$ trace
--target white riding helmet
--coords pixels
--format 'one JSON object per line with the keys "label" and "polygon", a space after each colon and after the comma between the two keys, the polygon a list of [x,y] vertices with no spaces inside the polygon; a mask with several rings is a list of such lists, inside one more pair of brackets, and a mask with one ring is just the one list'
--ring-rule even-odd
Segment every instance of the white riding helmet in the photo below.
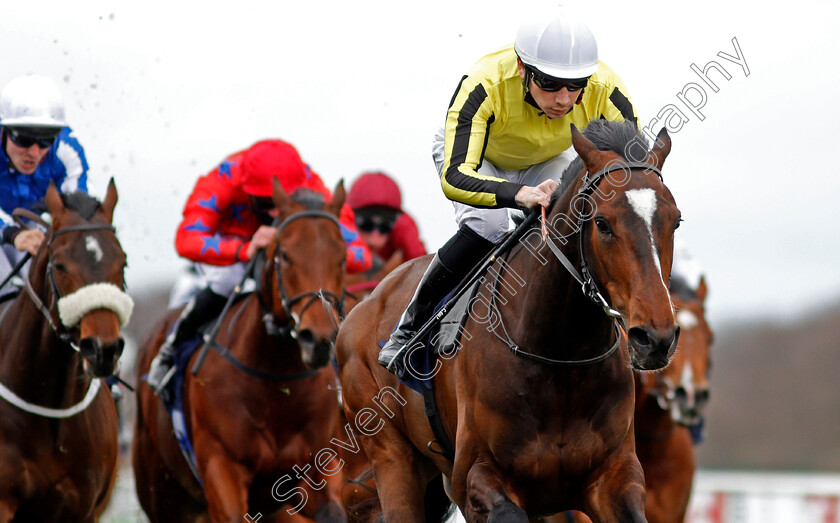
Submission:
{"label": "white riding helmet", "polygon": [[546,13],[541,17],[522,23],[516,36],[514,48],[521,61],[526,65],[536,69],[545,75],[561,79],[577,79],[591,76],[598,70],[598,54],[596,40],[587,25],[578,19],[574,12],[562,6]]}
{"label": "white riding helmet", "polygon": [[36,75],[15,78],[5,86],[0,94],[0,126],[62,128],[66,126],[64,105],[60,91],[54,82],[48,77]]}

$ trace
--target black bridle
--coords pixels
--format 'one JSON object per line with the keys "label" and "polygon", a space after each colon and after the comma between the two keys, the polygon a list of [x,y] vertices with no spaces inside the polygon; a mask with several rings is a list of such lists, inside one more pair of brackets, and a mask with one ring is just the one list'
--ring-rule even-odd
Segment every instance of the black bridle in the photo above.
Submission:
{"label": "black bridle", "polygon": [[56,324],[52,317],[51,310],[63,296],[56,282],[53,258],[51,249],[53,241],[59,236],[72,232],[80,232],[96,230],[106,230],[116,234],[116,230],[112,225],[100,224],[83,224],[63,228],[52,232],[46,246],[48,260],[46,274],[49,284],[51,301],[49,307],[45,306],[32,285],[28,274],[25,280],[25,289],[37,308],[48,322],[51,328],[61,341],[68,345],[76,351],[81,352],[80,348],[76,343],[70,331],[60,324]]}
{"label": "black bridle", "polygon": [[[585,219],[583,213],[578,213],[577,219],[578,251],[580,258],[580,272],[576,269],[572,263],[554,242],[550,235],[546,236],[545,241],[552,252],[570,274],[581,286],[583,293],[612,319],[615,327],[615,339],[608,350],[598,356],[581,360],[562,360],[550,358],[524,351],[511,339],[504,326],[501,315],[499,315],[499,322],[504,334],[504,338],[493,330],[493,334],[501,341],[507,345],[511,351],[520,356],[550,365],[571,366],[585,366],[603,361],[610,357],[618,348],[621,340],[620,313],[611,308],[594,281],[585,258],[584,237],[584,225]],[[618,170],[644,169],[656,173],[662,182],[661,172],[656,166],[643,162],[616,162],[608,165],[603,169],[590,176],[587,171],[584,175],[583,183],[577,193],[587,204],[599,182],[609,173]],[[491,297],[491,307],[494,307],[495,287]],[[498,286],[498,282],[501,278],[501,272],[497,277],[493,287]]]}
{"label": "black bridle", "polygon": [[[264,322],[269,333],[276,336],[288,335],[297,340],[299,319],[307,309],[317,301],[321,303],[330,318],[333,319],[332,310],[336,311],[339,318],[343,318],[343,314],[346,291],[343,291],[341,297],[330,291],[320,290],[303,292],[290,298],[286,291],[282,276],[280,254],[275,251],[273,259],[277,283],[276,287],[282,305],[289,317],[289,322],[284,326],[278,326],[273,313],[267,310],[261,299],[261,303],[265,312]],[[332,214],[324,211],[308,210],[293,214],[284,219],[279,225],[275,223],[278,237],[291,222],[303,218],[322,218],[327,219],[334,223],[340,230],[341,226],[337,218]],[[293,312],[292,307],[304,300],[307,300],[298,313]],[[333,320],[336,331],[339,324]]]}
{"label": "black bridle", "polygon": [[[214,340],[221,324],[235,298],[241,293],[245,279],[252,276],[258,284],[255,294],[263,312],[263,320],[268,334],[278,337],[288,336],[297,340],[299,319],[303,312],[317,300],[321,302],[332,320],[331,307],[342,319],[345,293],[340,298],[334,293],[322,289],[301,293],[291,298],[286,293],[281,271],[279,254],[275,253],[273,261],[275,268],[278,294],[289,321],[285,325],[279,326],[274,314],[264,301],[258,283],[263,279],[257,276],[257,262],[262,259],[263,249],[252,260],[241,283],[235,289],[210,332],[205,338],[204,345],[195,362],[191,371],[193,376],[197,375],[210,347],[215,350],[235,367],[244,373],[262,380],[286,382],[302,380],[316,375],[321,369],[312,369],[297,373],[278,374],[266,372],[248,367],[237,359],[228,349]],[[278,239],[283,230],[293,221],[303,218],[323,218],[329,220],[341,229],[338,219],[327,211],[308,210],[292,214],[278,224],[276,219],[273,225],[278,229],[274,237]],[[293,313],[291,307],[309,297],[299,314]],[[231,330],[235,322],[235,317],[230,324]],[[339,324],[333,320],[336,331]]]}

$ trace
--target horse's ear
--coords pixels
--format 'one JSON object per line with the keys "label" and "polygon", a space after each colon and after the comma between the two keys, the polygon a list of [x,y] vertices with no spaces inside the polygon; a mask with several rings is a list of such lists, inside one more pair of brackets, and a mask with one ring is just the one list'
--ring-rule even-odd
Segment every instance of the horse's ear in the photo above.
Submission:
{"label": "horse's ear", "polygon": [[47,209],[54,221],[59,216],[60,216],[65,207],[57,188],[51,180],[44,199],[47,206]]}
{"label": "horse's ear", "polygon": [[602,151],[599,151],[596,145],[579,132],[574,124],[570,124],[571,126],[572,143],[575,150],[581,158],[588,170],[593,171],[595,166],[599,166],[607,161],[603,157]]}
{"label": "horse's ear", "polygon": [[342,208],[346,200],[346,192],[344,186],[343,179],[340,179],[333,192],[333,196],[331,202],[327,207],[327,211],[337,216],[340,216]]}
{"label": "horse's ear", "polygon": [[663,127],[657,136],[656,140],[653,147],[648,156],[648,162],[660,169],[662,168],[663,164],[671,149],[671,140],[665,127]]}
{"label": "horse's ear", "polygon": [[118,195],[114,180],[111,176],[105,198],[101,206],[101,210],[108,223],[112,223],[114,209],[118,199]]}
{"label": "horse's ear", "polygon": [[697,298],[700,303],[704,303],[707,295],[707,288],[704,276],[701,276],[700,282],[697,290],[695,294]]}
{"label": "horse's ear", "polygon": [[287,212],[287,209],[291,201],[277,178],[273,178],[273,190],[272,199],[280,216],[285,216]]}
{"label": "horse's ear", "polygon": [[402,250],[396,250],[391,256],[385,263],[378,273],[381,279],[388,274],[394,270],[404,262],[405,257]]}

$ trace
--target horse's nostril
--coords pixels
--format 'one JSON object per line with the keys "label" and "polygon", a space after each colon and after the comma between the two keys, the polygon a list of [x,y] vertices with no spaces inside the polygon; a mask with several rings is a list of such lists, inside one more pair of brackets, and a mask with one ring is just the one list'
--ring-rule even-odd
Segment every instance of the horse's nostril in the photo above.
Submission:
{"label": "horse's nostril", "polygon": [[297,340],[301,345],[312,346],[316,344],[316,338],[312,331],[308,329],[304,329],[298,332]]}
{"label": "horse's nostril", "polygon": [[115,353],[117,358],[122,355],[125,345],[125,340],[121,337],[119,338],[118,338],[114,345],[115,345]]}
{"label": "horse's nostril", "polygon": [[675,350],[680,334],[680,327],[676,325],[673,332],[669,338],[668,337],[667,343],[668,347]]}
{"label": "horse's nostril", "polygon": [[97,339],[92,337],[84,337],[79,342],[79,346],[81,354],[85,357],[93,357],[97,352],[98,346],[99,348],[99,343]]}
{"label": "horse's nostril", "polygon": [[649,348],[651,344],[651,341],[647,331],[643,328],[639,327],[632,327],[628,332],[628,337],[630,342],[633,347],[638,348]]}

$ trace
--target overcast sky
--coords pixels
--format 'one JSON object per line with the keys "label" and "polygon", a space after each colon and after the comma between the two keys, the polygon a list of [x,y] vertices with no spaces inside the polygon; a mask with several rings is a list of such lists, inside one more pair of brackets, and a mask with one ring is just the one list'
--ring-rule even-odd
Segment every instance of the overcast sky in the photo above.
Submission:
{"label": "overcast sky", "polygon": [[[68,119],[85,148],[90,165],[89,192],[101,198],[112,175],[121,194],[114,221],[129,258],[129,284],[133,290],[151,282],[171,282],[183,263],[174,252],[173,239],[183,205],[197,177],[213,168],[223,157],[260,139],[275,137],[291,141],[330,187],[343,177],[349,185],[364,170],[381,169],[394,175],[403,189],[404,206],[417,220],[427,247],[435,251],[455,230],[451,207],[441,192],[431,159],[431,141],[459,79],[475,59],[513,40],[518,23],[538,2],[428,0],[420,2],[140,2],[84,1],[54,3],[8,2],[0,9],[0,48],[5,50],[0,85],[19,75],[37,73],[54,77],[64,93]],[[622,77],[644,125],[671,103],[690,118],[673,137],[673,149],[663,172],[686,221],[680,231],[706,269],[710,291],[708,307],[713,323],[758,316],[795,317],[840,299],[838,196],[835,155],[839,121],[837,2],[742,3],[728,2],[586,2],[580,6],[598,40],[601,58]],[[707,97],[700,119],[676,97],[691,81],[702,87]],[[715,93],[691,70],[692,63],[702,68],[715,59],[732,78],[709,73],[719,88]],[[719,52],[736,57],[732,39],[736,38],[747,68],[720,57]]]}

